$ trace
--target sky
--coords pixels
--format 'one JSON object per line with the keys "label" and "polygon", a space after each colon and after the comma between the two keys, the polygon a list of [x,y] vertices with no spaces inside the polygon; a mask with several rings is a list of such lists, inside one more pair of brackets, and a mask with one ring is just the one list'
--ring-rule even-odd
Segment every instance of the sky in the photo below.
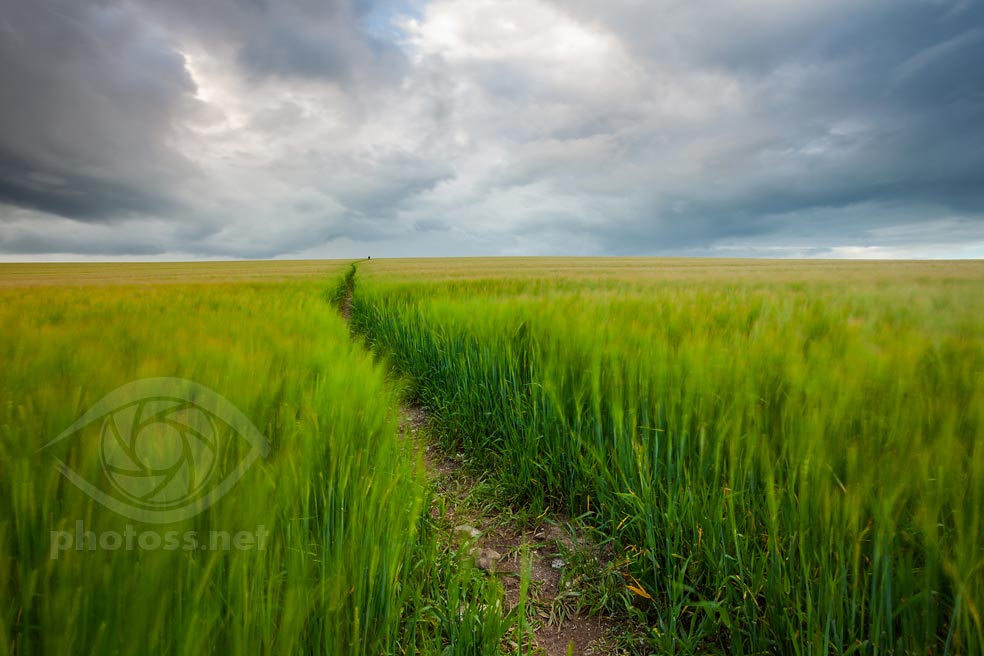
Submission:
{"label": "sky", "polygon": [[660,255],[750,257],[983,258],[984,245],[984,0],[0,0],[0,260],[319,258],[499,255]]}

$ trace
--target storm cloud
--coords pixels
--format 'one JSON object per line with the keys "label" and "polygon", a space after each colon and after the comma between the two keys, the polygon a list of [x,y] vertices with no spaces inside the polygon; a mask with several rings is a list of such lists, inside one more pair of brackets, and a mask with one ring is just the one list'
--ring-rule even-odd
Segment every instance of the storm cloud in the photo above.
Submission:
{"label": "storm cloud", "polygon": [[507,254],[641,254],[886,257],[984,257],[984,5],[976,0],[833,0],[824,3],[769,0],[667,0],[658,2],[565,0],[172,0],[0,0],[0,257],[318,257]]}

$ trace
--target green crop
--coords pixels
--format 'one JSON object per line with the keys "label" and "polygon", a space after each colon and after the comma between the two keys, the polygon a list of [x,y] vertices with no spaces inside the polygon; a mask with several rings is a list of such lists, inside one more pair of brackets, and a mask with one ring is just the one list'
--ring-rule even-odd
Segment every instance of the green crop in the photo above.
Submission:
{"label": "green crop", "polygon": [[431,409],[448,445],[494,472],[501,489],[536,508],[556,507],[588,516],[615,543],[626,594],[649,625],[649,645],[661,653],[981,653],[984,649],[984,383],[984,267],[979,263],[809,263],[623,259],[625,260],[520,259],[379,261],[358,265],[352,324],[413,383],[416,396]]}
{"label": "green crop", "polygon": [[[386,366],[401,374],[448,446],[491,475],[494,489],[533,515],[552,508],[582,518],[612,548],[603,578],[623,582],[621,597],[599,602],[641,623],[649,651],[660,653],[983,653],[984,645],[984,296],[982,263],[871,263],[648,259],[505,258],[469,260],[374,260],[355,265],[317,262],[136,265],[4,265],[0,278],[0,653],[154,653],[495,654],[507,643],[525,644],[525,603],[507,612],[499,584],[460,557],[431,515],[444,505],[429,486],[415,444],[398,436],[399,398]],[[49,443],[106,395],[128,383],[160,377],[184,378],[215,391],[248,418],[270,446],[213,505],[165,524],[147,524],[111,510],[68,480],[67,469],[113,493],[118,454],[106,456],[107,423],[95,422],[70,439]],[[250,456],[251,445],[227,431],[208,466],[227,473]],[[167,549],[154,539],[154,531],[199,539]],[[130,549],[104,539],[129,532]],[[382,361],[350,336],[359,333]],[[350,312],[348,327],[334,305]]]}

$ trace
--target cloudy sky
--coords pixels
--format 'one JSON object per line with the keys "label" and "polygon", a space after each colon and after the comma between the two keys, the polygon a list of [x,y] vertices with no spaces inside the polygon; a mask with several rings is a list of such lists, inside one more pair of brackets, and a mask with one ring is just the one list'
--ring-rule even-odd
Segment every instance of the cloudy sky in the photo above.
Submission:
{"label": "cloudy sky", "polygon": [[540,254],[594,254],[840,257],[984,257],[984,0],[0,0],[0,260],[150,259]]}

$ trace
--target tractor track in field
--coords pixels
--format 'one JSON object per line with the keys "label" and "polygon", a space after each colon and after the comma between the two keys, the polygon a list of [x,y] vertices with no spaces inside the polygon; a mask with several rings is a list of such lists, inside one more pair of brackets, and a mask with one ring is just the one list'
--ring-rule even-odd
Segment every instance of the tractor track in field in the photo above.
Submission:
{"label": "tractor track in field", "polygon": [[[474,504],[475,491],[483,482],[467,470],[460,455],[447,452],[434,432],[427,407],[403,404],[400,408],[400,436],[421,450],[427,475],[435,489],[434,502],[430,510],[431,518],[445,528],[444,544],[451,548],[459,547],[463,533],[470,533],[471,552],[479,568],[498,578],[503,588],[507,612],[519,604],[521,575],[524,551],[529,554],[530,581],[527,602],[528,627],[532,630],[534,644],[524,644],[521,652],[547,656],[586,655],[598,656],[629,653],[615,645],[615,633],[625,627],[619,622],[599,615],[579,616],[576,609],[577,581],[566,580],[562,556],[577,550],[592,550],[600,558],[606,558],[561,516],[548,514],[537,518],[535,522],[516,523],[509,515]],[[351,320],[354,273],[346,281],[347,289],[338,306],[347,323]]]}

